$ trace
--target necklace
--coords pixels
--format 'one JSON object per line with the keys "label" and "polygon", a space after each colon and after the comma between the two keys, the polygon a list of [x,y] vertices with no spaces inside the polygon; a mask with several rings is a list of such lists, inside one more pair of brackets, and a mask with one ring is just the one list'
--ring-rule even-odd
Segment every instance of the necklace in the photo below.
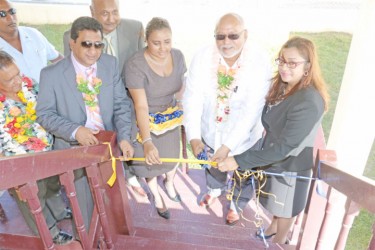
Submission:
{"label": "necklace", "polygon": [[22,89],[17,94],[20,101],[16,101],[12,99],[7,99],[3,94],[0,99],[0,138],[2,138],[2,146],[6,155],[11,155],[32,152],[37,152],[49,150],[52,144],[52,136],[45,131],[36,121],[36,113],[35,109],[37,88],[31,79],[26,77],[22,77]]}
{"label": "necklace", "polygon": [[148,51],[146,50],[148,49],[145,50],[146,60],[149,62],[155,65],[159,66],[163,66],[167,65],[167,64],[169,61],[169,55],[162,61],[164,62],[159,62],[153,58],[152,57]]}
{"label": "necklace", "polygon": [[238,65],[234,68],[228,68],[222,64],[220,59],[217,74],[217,84],[218,82],[217,91],[217,99],[216,122],[219,123],[224,122],[227,120],[230,113],[230,108],[229,101],[232,94],[235,89],[234,83],[235,81],[235,76],[240,66]]}

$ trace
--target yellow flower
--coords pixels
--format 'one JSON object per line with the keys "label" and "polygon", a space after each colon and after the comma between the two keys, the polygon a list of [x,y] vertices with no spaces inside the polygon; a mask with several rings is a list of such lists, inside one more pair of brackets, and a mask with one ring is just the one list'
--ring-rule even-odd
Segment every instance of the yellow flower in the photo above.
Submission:
{"label": "yellow flower", "polygon": [[37,117],[36,115],[32,115],[30,119],[34,121],[38,118]]}
{"label": "yellow flower", "polygon": [[18,98],[19,97],[23,103],[26,103],[27,101],[24,96],[23,92],[19,91],[17,94]]}
{"label": "yellow flower", "polygon": [[218,69],[218,73],[221,73],[225,75],[226,73],[226,67],[223,65],[219,65]]}
{"label": "yellow flower", "polygon": [[21,116],[16,118],[17,123],[20,123],[24,121],[23,117]]}
{"label": "yellow flower", "polygon": [[229,69],[227,74],[231,76],[234,76],[236,72],[236,69],[233,69],[231,68]]}
{"label": "yellow flower", "polygon": [[26,142],[29,138],[28,136],[22,135],[18,135],[16,139],[18,142],[22,144],[22,143]]}
{"label": "yellow flower", "polygon": [[18,123],[16,123],[15,122],[14,127],[19,128],[22,126]]}

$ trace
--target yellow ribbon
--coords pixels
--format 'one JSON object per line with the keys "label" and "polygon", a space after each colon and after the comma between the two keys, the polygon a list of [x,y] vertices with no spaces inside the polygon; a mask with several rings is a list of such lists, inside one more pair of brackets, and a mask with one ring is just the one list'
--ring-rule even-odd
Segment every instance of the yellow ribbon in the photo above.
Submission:
{"label": "yellow ribbon", "polygon": [[[175,158],[160,158],[161,163],[162,162],[175,162],[197,164],[207,164],[212,166],[213,167],[217,167],[217,162],[208,161],[204,160],[200,160]],[[113,173],[109,179],[108,178],[107,184],[111,187],[113,186],[115,181],[117,177],[116,172],[116,160],[118,160],[122,161],[124,159],[114,157],[113,155],[111,146],[109,142],[103,142],[103,144],[107,144],[109,149],[110,157],[110,159],[112,163],[112,167]],[[140,161],[145,161],[145,158],[130,158],[127,160]]]}
{"label": "yellow ribbon", "polygon": [[116,171],[116,160],[122,160],[119,158],[117,158],[113,156],[111,146],[109,142],[103,142],[103,144],[107,144],[109,148],[110,157],[112,164],[112,168],[113,172],[110,178],[108,179],[107,184],[111,187],[113,186],[115,181],[116,181],[117,176]]}
{"label": "yellow ribbon", "polygon": [[231,201],[232,201],[234,193],[234,190],[237,184],[234,175],[238,175],[237,176],[239,180],[240,189],[239,193],[235,202],[238,206],[238,200],[242,191],[242,187],[241,182],[248,180],[252,175],[257,181],[258,179],[258,188],[256,188],[256,197],[255,201],[256,205],[255,213],[254,218],[255,216],[255,221],[253,221],[243,216],[242,209],[241,209],[240,213],[242,218],[247,221],[249,222],[253,222],[256,227],[258,228],[262,226],[263,222],[263,220],[260,214],[260,203],[259,199],[261,194],[271,196],[275,199],[275,203],[284,206],[284,204],[278,201],[277,200],[277,196],[271,193],[267,193],[262,190],[266,183],[267,179],[267,177],[263,170],[261,170],[251,171],[247,170],[241,173],[237,170],[235,170],[232,177],[233,183],[231,188],[228,192],[227,195],[227,199]]}
{"label": "yellow ribbon", "polygon": [[[177,158],[160,158],[160,161],[163,162],[175,162],[196,164],[207,164],[212,166],[213,167],[217,167],[217,162],[202,160],[187,159]],[[145,158],[129,158],[129,160],[138,161],[145,161]]]}

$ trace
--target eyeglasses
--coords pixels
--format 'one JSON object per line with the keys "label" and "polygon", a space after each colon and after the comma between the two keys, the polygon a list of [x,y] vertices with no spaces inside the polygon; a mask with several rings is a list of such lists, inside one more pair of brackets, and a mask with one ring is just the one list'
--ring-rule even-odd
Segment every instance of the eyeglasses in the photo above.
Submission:
{"label": "eyeglasses", "polygon": [[6,11],[7,10],[1,10],[0,12],[0,16],[1,18],[5,18],[8,14],[6,13],[9,13],[11,15],[15,15],[16,13],[16,9],[14,8],[10,8],[10,9]]}
{"label": "eyeglasses", "polygon": [[308,61],[294,62],[287,62],[280,58],[279,58],[275,59],[276,66],[277,65],[281,67],[285,64],[288,67],[286,68],[294,69],[299,65],[305,63],[309,62]]}
{"label": "eyeglasses", "polygon": [[96,42],[86,41],[82,41],[81,44],[82,47],[87,48],[91,48],[93,45],[95,48],[96,49],[102,49],[104,47],[104,43],[102,42]]}
{"label": "eyeglasses", "polygon": [[236,40],[240,38],[241,34],[245,31],[243,29],[242,31],[236,34],[227,34],[229,35],[222,34],[218,34],[214,35],[215,39],[218,40],[225,40],[226,37],[228,37],[228,39],[232,40]]}

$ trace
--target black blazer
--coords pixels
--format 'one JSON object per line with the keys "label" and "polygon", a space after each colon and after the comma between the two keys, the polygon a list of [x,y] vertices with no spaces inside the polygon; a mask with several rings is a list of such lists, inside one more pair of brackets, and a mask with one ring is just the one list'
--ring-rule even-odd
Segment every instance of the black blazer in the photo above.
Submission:
{"label": "black blazer", "polygon": [[324,111],[324,102],[320,94],[314,87],[311,86],[298,91],[277,105],[270,108],[266,105],[263,110],[262,117],[262,122],[266,132],[263,146],[261,151],[254,151],[248,150],[234,157],[241,169],[250,169],[255,167],[268,166],[278,167],[286,171],[299,171],[311,169],[314,165],[313,160],[313,150],[316,134],[321,122]]}

